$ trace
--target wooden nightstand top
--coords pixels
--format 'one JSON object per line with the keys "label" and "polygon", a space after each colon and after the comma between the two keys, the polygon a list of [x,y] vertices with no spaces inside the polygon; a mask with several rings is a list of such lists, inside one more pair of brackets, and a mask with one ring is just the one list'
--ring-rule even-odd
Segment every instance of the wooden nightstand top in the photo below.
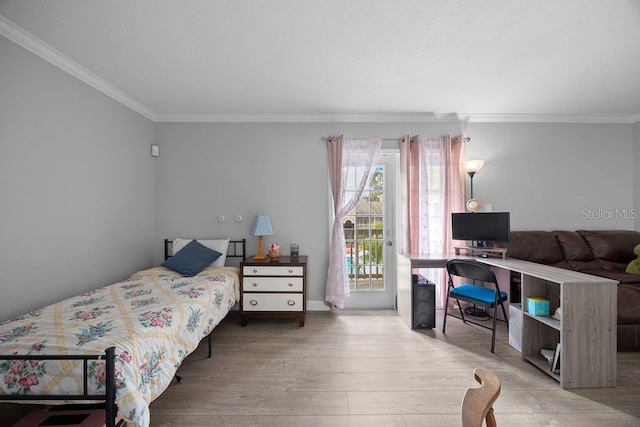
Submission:
{"label": "wooden nightstand top", "polygon": [[246,258],[242,263],[242,265],[272,265],[276,266],[281,265],[302,265],[307,263],[307,256],[298,256],[295,260],[288,256],[280,256],[278,260],[273,260],[268,257],[264,260],[255,260],[253,256]]}

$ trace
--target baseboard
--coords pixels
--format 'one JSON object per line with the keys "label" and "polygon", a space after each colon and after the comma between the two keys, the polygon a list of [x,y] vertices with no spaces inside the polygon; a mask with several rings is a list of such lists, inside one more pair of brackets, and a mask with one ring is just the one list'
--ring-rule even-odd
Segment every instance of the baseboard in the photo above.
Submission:
{"label": "baseboard", "polygon": [[308,299],[307,304],[307,311],[328,311],[331,309],[323,302],[325,301],[309,301]]}

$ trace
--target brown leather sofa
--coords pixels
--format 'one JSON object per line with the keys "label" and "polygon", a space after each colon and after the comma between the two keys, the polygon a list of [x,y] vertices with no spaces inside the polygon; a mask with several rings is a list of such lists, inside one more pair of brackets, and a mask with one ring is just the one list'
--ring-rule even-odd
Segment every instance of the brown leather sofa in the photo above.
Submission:
{"label": "brown leather sofa", "polygon": [[635,231],[619,230],[580,230],[576,231],[512,231],[510,242],[499,245],[508,248],[507,257],[515,258],[613,279],[618,281],[617,332],[617,341],[618,351],[640,351],[640,275],[625,273],[625,269],[629,262],[636,258],[634,247],[640,243],[640,233]]}

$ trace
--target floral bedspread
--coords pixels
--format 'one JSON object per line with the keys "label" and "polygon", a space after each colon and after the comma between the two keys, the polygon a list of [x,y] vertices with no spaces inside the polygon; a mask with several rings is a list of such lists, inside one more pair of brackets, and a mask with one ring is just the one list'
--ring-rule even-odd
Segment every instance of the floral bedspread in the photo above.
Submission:
{"label": "floral bedspread", "polygon": [[[195,277],[187,278],[162,267],[137,272],[127,280],[86,293],[31,312],[0,324],[0,353],[28,355],[59,354],[102,354],[107,347],[116,346],[116,401],[120,414],[128,421],[145,427],[149,425],[149,404],[168,387],[181,363],[226,315],[238,298],[238,269],[232,267],[208,268]],[[82,361],[10,361],[0,360],[0,393],[16,395],[82,394]],[[105,369],[104,361],[89,361],[89,393],[104,393]]]}

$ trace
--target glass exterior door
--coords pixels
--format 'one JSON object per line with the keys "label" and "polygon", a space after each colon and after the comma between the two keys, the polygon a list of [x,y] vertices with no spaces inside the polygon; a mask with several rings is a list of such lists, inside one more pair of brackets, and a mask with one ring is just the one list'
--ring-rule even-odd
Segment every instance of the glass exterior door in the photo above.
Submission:
{"label": "glass exterior door", "polygon": [[343,230],[345,235],[347,272],[351,295],[345,302],[345,308],[393,308],[395,299],[395,290],[393,284],[393,254],[393,208],[389,209],[390,200],[388,200],[393,179],[393,162],[386,156],[382,156],[369,184],[356,206],[343,221]]}

